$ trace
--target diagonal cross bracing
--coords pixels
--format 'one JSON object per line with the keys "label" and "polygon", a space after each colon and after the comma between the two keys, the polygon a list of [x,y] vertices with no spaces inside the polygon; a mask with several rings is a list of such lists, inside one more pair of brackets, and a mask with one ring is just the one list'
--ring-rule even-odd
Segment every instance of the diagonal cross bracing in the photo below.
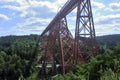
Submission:
{"label": "diagonal cross bracing", "polygon": [[[44,53],[43,58],[44,56],[43,61],[46,63],[50,62],[60,64],[60,67],[63,74],[64,74],[73,66],[80,63],[84,62],[89,61],[90,56],[92,56],[96,55],[96,45],[95,32],[93,19],[91,5],[90,0],[68,0],[66,3],[58,13],[48,26],[43,32],[40,37],[41,37],[42,45]],[[76,7],[77,7],[76,21],[75,30],[75,37],[74,39],[71,33],[68,28],[66,16]],[[53,67],[52,70],[54,70]]]}
{"label": "diagonal cross bracing", "polygon": [[63,18],[69,13],[77,6],[79,1],[82,2],[84,0],[68,0],[64,6],[62,8],[57,14],[55,17],[50,23],[47,27],[43,32],[41,35],[41,36],[45,34],[48,30],[52,28],[53,25],[55,25],[55,22],[61,20]]}

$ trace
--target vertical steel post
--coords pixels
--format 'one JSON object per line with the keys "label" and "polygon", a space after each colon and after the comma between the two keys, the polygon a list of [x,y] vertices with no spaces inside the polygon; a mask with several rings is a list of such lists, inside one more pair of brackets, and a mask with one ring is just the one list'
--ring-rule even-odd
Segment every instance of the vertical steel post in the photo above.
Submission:
{"label": "vertical steel post", "polygon": [[[61,61],[60,63],[62,68],[62,73],[65,74],[67,70],[75,64],[82,63],[80,62],[88,61],[91,55],[96,55],[96,39],[94,25],[91,6],[90,0],[70,0],[70,2],[68,2],[53,20],[45,30],[42,34],[42,38],[44,49],[44,62],[55,62],[54,55],[55,53],[56,55],[56,42],[58,42],[58,46],[59,45],[57,49],[59,49],[59,51],[58,51]],[[66,17],[65,17],[73,8],[77,7],[76,25],[75,32],[75,40],[73,37],[68,28],[67,21]]]}
{"label": "vertical steel post", "polygon": [[[75,37],[75,45],[76,49],[75,50],[75,54],[76,62],[81,62],[77,60],[80,60],[76,57],[79,55],[83,55],[81,56],[86,60],[88,60],[91,55],[95,55],[96,53],[95,54],[96,50],[95,52],[96,48],[96,43],[95,32],[93,20],[91,5],[90,0],[84,0],[83,2],[79,1],[77,7],[77,15],[76,22]],[[81,50],[80,51],[80,52],[77,51]]]}
{"label": "vertical steel post", "polygon": [[59,31],[58,29],[59,37],[59,41],[60,47],[60,51],[61,55],[60,53],[61,59],[61,64],[62,70],[62,74],[65,74],[65,67],[64,56],[63,49],[62,45],[63,47],[61,36],[61,30],[60,26],[61,28],[61,24],[62,23],[58,22],[58,25],[59,29],[58,27]]}

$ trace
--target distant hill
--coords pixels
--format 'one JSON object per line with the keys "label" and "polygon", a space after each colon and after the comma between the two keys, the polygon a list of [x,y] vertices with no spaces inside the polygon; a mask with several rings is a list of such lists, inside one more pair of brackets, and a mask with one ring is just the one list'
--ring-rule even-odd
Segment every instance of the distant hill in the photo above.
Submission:
{"label": "distant hill", "polygon": [[3,50],[4,51],[8,51],[10,48],[12,46],[16,44],[17,44],[21,45],[22,43],[27,45],[28,44],[35,45],[36,42],[38,38],[38,35],[35,35],[31,34],[33,35],[28,35],[18,36],[12,35],[8,36],[0,37],[0,51]]}
{"label": "distant hill", "polygon": [[20,41],[18,42],[24,41],[28,41],[26,40],[31,41],[36,41],[38,39],[38,35],[30,34],[32,35],[26,35],[18,36],[12,35],[8,36],[0,37],[0,45],[4,44],[8,45],[7,44],[15,43],[13,42]]}
{"label": "distant hill", "polygon": [[[35,35],[31,34],[33,35],[29,35],[17,36],[10,36],[0,37],[0,46],[4,46],[2,45],[7,46],[8,46],[14,42],[19,41],[20,41],[20,42],[25,40],[26,41],[27,39],[28,43],[30,41],[35,41],[33,42],[37,41],[37,40],[39,36],[37,35]],[[110,35],[102,36],[98,36],[97,39],[98,44],[101,45],[114,46],[118,43],[120,43],[120,34],[116,34],[114,35]]]}
{"label": "distant hill", "polygon": [[[39,50],[36,50],[36,42],[38,39],[39,35],[33,35],[15,36],[11,36],[13,35],[9,36],[0,37],[0,80],[15,80],[27,78],[29,78],[28,77],[32,79],[35,77],[29,77],[36,75],[38,78],[38,74],[41,72],[36,72],[40,70],[41,69],[36,69],[37,60],[38,62],[39,60],[39,56],[41,59],[41,54],[43,53]],[[119,59],[119,56],[115,54],[114,56],[109,55],[106,56],[102,55],[98,57],[99,59],[92,58],[94,59],[89,61],[94,61],[92,62],[91,62],[86,65],[86,64],[80,67],[81,68],[76,67],[74,70],[74,72],[81,72],[79,74],[80,76],[82,72],[82,79],[83,77],[83,71],[85,74],[90,73],[93,75],[92,73],[94,72],[95,74],[94,76],[98,75],[101,70],[101,69],[106,70],[107,70],[107,68],[105,67],[100,68],[99,70],[98,66],[101,65],[101,61],[103,61],[102,64],[103,66],[107,64],[105,63],[109,63],[108,69],[109,69],[112,70],[112,69],[109,68],[112,67],[113,63],[111,63],[111,61],[116,63],[115,61]],[[120,43],[120,35],[110,35],[106,36],[103,36],[97,37],[97,40],[99,45],[105,45],[101,47],[108,46],[110,46],[106,48],[113,49],[114,49],[114,46],[118,43]],[[99,50],[99,53],[104,53],[108,50],[104,50],[104,48],[101,48],[101,50]],[[79,77],[78,74],[78,73],[77,74],[75,73],[74,75]],[[118,57],[118,59],[114,59],[114,57]],[[114,71],[116,72],[116,69],[119,67],[116,67]],[[87,78],[89,77],[85,75]],[[73,73],[72,72],[72,77],[73,75]],[[81,39],[84,40],[84,38]],[[102,75],[103,73],[103,72],[101,73]],[[106,73],[106,72],[104,73],[105,75]],[[90,72],[85,72],[88,71]],[[92,70],[93,72],[91,72]],[[22,78],[21,76],[22,74]],[[28,80],[30,79],[26,79]],[[55,78],[54,80],[56,80]],[[93,80],[92,78],[91,80]],[[94,64],[96,65],[93,65]],[[96,71],[98,72],[95,72]],[[34,79],[35,80],[36,78]],[[78,70],[79,69],[79,71]]]}
{"label": "distant hill", "polygon": [[99,45],[105,45],[114,47],[116,44],[120,43],[120,34],[113,34],[115,35],[111,35],[101,36],[97,37],[97,41]]}

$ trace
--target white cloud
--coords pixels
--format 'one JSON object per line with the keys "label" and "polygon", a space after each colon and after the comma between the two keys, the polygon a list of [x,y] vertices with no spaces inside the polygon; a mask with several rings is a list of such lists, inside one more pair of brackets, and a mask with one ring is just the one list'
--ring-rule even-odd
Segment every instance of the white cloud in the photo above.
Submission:
{"label": "white cloud", "polygon": [[20,33],[21,31],[21,33],[30,32],[28,33],[32,32],[31,33],[35,32],[39,32],[39,34],[41,30],[42,31],[46,28],[47,24],[52,20],[50,19],[45,19],[33,17],[26,19],[26,21],[21,23],[16,24],[16,26],[11,29],[11,31],[16,32],[16,31]]}
{"label": "white cloud", "polygon": [[[91,0],[91,3],[92,9],[94,13],[99,10],[104,9],[106,7],[103,3],[99,2],[94,1],[96,0]],[[77,8],[75,8],[72,12],[76,13],[77,12]]]}
{"label": "white cloud", "polygon": [[100,16],[95,19],[95,23],[99,23],[103,21],[111,21],[109,22],[113,21],[113,22],[117,20],[118,18],[120,22],[120,14],[112,14],[114,15],[110,15]]}
{"label": "white cloud", "polygon": [[13,10],[19,12],[21,17],[23,17],[27,15],[29,13],[27,12],[26,12],[29,6],[17,6],[7,5],[3,5],[5,6],[1,6],[0,8],[5,8]]}
{"label": "white cloud", "polygon": [[54,13],[57,13],[60,8],[67,0],[57,0],[53,2],[47,1],[30,0],[26,1],[28,0],[0,0],[0,3],[2,1],[3,2],[7,2],[18,3],[19,5],[20,6],[16,5],[18,6],[14,5],[6,5],[0,6],[0,8],[5,8],[13,10],[19,12],[20,17],[23,17],[24,18],[28,16],[29,15],[34,16],[39,13],[40,12],[38,12],[31,8],[40,8],[38,9],[45,7],[47,7],[49,10],[50,11]]}
{"label": "white cloud", "polygon": [[113,6],[117,8],[120,8],[120,3],[110,3],[109,6],[113,7]]}
{"label": "white cloud", "polygon": [[114,3],[116,2],[112,3],[108,4],[108,6],[104,9],[108,12],[119,12],[120,10],[120,3]]}
{"label": "white cloud", "polygon": [[2,20],[6,21],[10,19],[9,17],[3,14],[0,14],[0,20]]}
{"label": "white cloud", "polygon": [[93,7],[100,9],[105,7],[105,5],[103,3],[92,1],[91,4]]}
{"label": "white cloud", "polygon": [[20,5],[26,5],[27,4],[27,0],[0,0],[0,2],[9,3],[15,3],[15,2],[19,4]]}
{"label": "white cloud", "polygon": [[[0,6],[0,8],[5,8],[16,11],[17,12],[19,12],[18,16],[19,15],[21,17],[25,17],[28,13],[27,9],[30,7],[27,1],[28,0],[0,0],[0,2],[4,2],[4,5]],[[19,4],[17,5],[12,5],[8,3]],[[7,3],[7,4],[6,5],[6,3]]]}
{"label": "white cloud", "polygon": [[120,14],[113,14],[115,15],[111,15],[101,16],[95,19],[95,26],[97,35],[110,34],[120,34]]}
{"label": "white cloud", "polygon": [[[96,3],[95,0],[91,0],[92,4],[94,19],[95,25],[96,33],[98,36],[101,35],[116,34],[120,34],[120,13],[119,15],[120,7],[120,3],[113,3],[111,2],[108,4],[105,3],[105,5],[102,1],[102,3],[98,2]],[[96,5],[96,8],[95,6]]]}
{"label": "white cloud", "polygon": [[0,0],[0,2],[12,2],[16,0],[14,0]]}
{"label": "white cloud", "polygon": [[[0,8],[7,8],[5,9],[14,10],[11,12],[14,12],[14,16],[19,16],[23,18],[24,22],[18,23],[16,23],[16,26],[15,26],[11,29],[9,33],[13,34],[14,32],[14,34],[19,33],[30,33],[30,32],[32,33],[34,31],[43,31],[47,26],[51,20],[50,18],[41,18],[44,16],[39,16],[35,14],[40,14],[44,13],[43,14],[45,13],[43,12],[40,11],[41,9],[39,8],[42,8],[47,7],[48,9],[47,11],[54,12],[52,13],[57,13],[59,7],[60,7],[68,0],[57,0],[53,2],[48,1],[34,0],[0,0],[0,2],[4,2],[4,5],[0,6]],[[17,2],[17,5],[12,5],[7,3],[9,3],[16,4]],[[39,12],[36,10],[38,8],[39,10]],[[52,15],[50,14],[48,13],[48,15]],[[44,10],[46,11],[46,9]]]}
{"label": "white cloud", "polygon": [[49,8],[50,10],[51,11],[56,13],[56,11],[57,13],[59,9],[64,5],[67,0],[57,0],[53,2],[47,1],[40,1],[34,0],[30,0],[29,3],[31,6],[36,7],[41,7],[45,6]]}
{"label": "white cloud", "polygon": [[[103,9],[107,6],[101,2],[98,2],[94,0],[91,0],[92,11],[94,16],[96,17],[101,15],[100,11],[101,13],[101,11],[98,10],[105,10]],[[77,8],[76,8],[71,12],[76,13],[77,12]]]}
{"label": "white cloud", "polygon": [[[23,22],[19,23],[14,23],[17,25],[11,29],[11,32],[15,32],[20,34],[21,33],[32,33],[33,31],[36,32],[43,31],[47,26],[51,20],[51,18],[43,18],[47,16],[51,16],[51,14],[57,14],[57,13],[60,9],[65,3],[68,0],[55,0],[51,2],[50,0],[0,0],[0,2],[4,2],[4,5],[0,6],[0,8],[6,8],[14,11],[11,12],[15,13],[15,12],[17,13],[13,15],[16,16],[20,16],[23,20]],[[97,33],[101,33],[101,32],[106,34],[106,32],[109,33],[115,31],[115,30],[120,31],[120,14],[118,14],[114,15],[114,13],[110,13],[111,15],[110,14],[109,16],[109,11],[115,11],[114,10],[118,11],[119,10],[120,12],[120,3],[111,3],[107,5],[109,5],[107,8],[106,4],[105,4],[101,2],[97,2],[97,0],[91,0],[93,10],[95,17],[95,25],[97,32]],[[68,15],[68,25],[70,22],[69,28],[70,30],[74,30],[75,28],[75,24],[73,24],[73,21],[76,21],[76,15],[75,17],[72,13],[69,17]],[[9,17],[5,15],[3,16],[0,15],[0,19],[5,20],[9,20]],[[101,12],[102,10],[105,11],[104,13],[108,12],[108,15],[102,16],[104,15],[103,12]],[[7,3],[17,3],[17,5],[12,5]],[[76,13],[76,9],[72,11],[72,12]],[[44,15],[37,15],[39,14],[43,14]],[[47,13],[45,14],[44,14],[45,12]],[[118,26],[118,28],[115,27]],[[41,10],[42,7],[42,12]],[[51,12],[50,14],[48,13]],[[53,15],[52,16],[54,19]],[[109,8],[109,10],[107,9]],[[45,11],[49,11],[47,12]]]}
{"label": "white cloud", "polygon": [[100,25],[95,25],[96,32],[97,36],[103,35],[116,34],[120,34],[120,26],[119,28],[120,24],[102,24]]}
{"label": "white cloud", "polygon": [[3,30],[3,27],[0,27],[0,31]]}
{"label": "white cloud", "polygon": [[114,11],[120,11],[120,3],[110,3],[108,8],[105,9],[107,10],[116,12]]}
{"label": "white cloud", "polygon": [[94,1],[95,0],[91,0],[91,4],[93,9],[91,9],[95,12],[98,10],[105,8],[105,5],[103,3]]}

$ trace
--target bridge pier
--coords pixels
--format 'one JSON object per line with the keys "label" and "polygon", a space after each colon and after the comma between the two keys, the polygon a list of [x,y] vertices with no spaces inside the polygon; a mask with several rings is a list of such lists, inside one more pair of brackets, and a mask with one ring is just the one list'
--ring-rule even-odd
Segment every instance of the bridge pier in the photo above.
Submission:
{"label": "bridge pier", "polygon": [[57,67],[56,62],[46,62],[44,61],[42,62],[41,73],[45,78],[50,75],[56,75],[57,73]]}
{"label": "bridge pier", "polygon": [[[60,59],[60,61],[58,62],[60,65],[61,70],[62,74],[64,74],[74,66],[74,65],[85,62],[89,61],[90,56],[95,56],[97,52],[96,49],[96,37],[95,32],[93,19],[91,5],[90,0],[69,0],[58,13],[52,21],[48,26],[43,32],[40,37],[41,37],[41,42],[42,46],[44,49],[44,53],[43,57],[44,57],[42,65],[42,73],[43,75],[47,75],[49,71],[48,68],[49,66],[47,65],[51,65],[51,73],[52,75],[57,74],[55,55],[56,54],[58,54]],[[69,29],[67,23],[67,21],[66,16],[75,8],[77,8],[76,18],[75,33],[75,38],[74,38]],[[68,69],[69,67],[70,69]]]}

